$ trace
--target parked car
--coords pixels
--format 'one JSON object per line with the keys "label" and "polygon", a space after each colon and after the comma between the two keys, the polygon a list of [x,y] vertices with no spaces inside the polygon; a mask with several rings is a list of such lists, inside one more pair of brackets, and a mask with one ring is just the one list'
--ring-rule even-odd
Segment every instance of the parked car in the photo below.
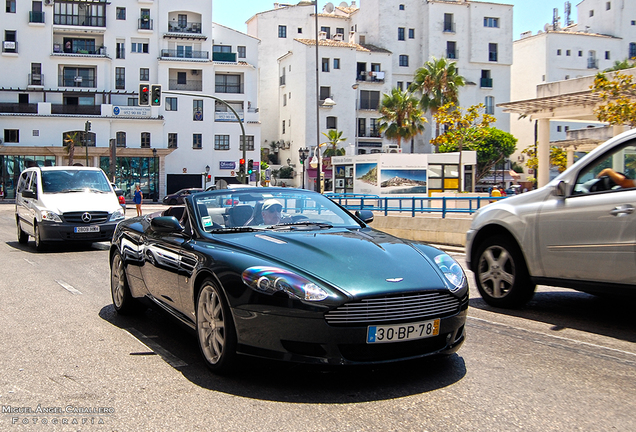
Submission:
{"label": "parked car", "polygon": [[104,172],[100,168],[59,166],[55,167],[35,167],[25,169],[20,176],[16,193],[15,212],[18,242],[26,245],[29,236],[34,237],[37,251],[43,250],[49,242],[72,241],[97,242],[110,240],[117,223],[124,219],[124,212],[110,183]]}
{"label": "parked car", "polygon": [[618,185],[604,170],[610,168],[631,178],[636,178],[636,129],[609,140],[581,159],[543,188],[511,197],[484,207],[475,214],[467,238],[466,253],[468,265],[474,273],[476,284],[483,299],[493,306],[518,307],[530,300],[537,284],[565,287],[592,293],[618,293],[636,295],[636,190],[634,181],[627,181],[628,187]]}
{"label": "parked car", "polygon": [[183,199],[187,196],[194,193],[204,191],[204,189],[200,188],[186,188],[178,191],[173,194],[168,195],[163,198],[163,204],[168,205],[172,205],[183,204]]}
{"label": "parked car", "polygon": [[119,202],[125,214],[126,208],[126,203],[125,194],[123,190],[115,185],[114,183],[111,183],[112,187],[116,194]]}
{"label": "parked car", "polygon": [[322,195],[312,191],[288,188],[245,188],[212,191],[186,196],[184,206],[174,206],[161,213],[131,218],[120,223],[114,235],[110,252],[111,290],[115,311],[124,314],[138,310],[139,300],[145,298],[164,309],[196,331],[199,347],[206,364],[216,372],[231,367],[236,354],[310,363],[339,365],[381,363],[456,352],[465,339],[464,331],[468,304],[468,286],[463,270],[457,262],[443,251],[419,242],[409,242],[368,227],[374,213],[364,210],[352,214]]}

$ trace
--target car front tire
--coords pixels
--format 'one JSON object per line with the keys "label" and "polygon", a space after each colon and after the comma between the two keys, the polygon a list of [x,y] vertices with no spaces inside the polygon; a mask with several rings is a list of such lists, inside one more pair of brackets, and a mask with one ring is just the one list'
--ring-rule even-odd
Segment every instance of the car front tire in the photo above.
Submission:
{"label": "car front tire", "polygon": [[116,252],[112,257],[111,266],[111,294],[114,307],[117,313],[123,315],[128,315],[139,311],[140,309],[138,301],[133,297],[130,291],[126,275],[124,264],[120,253]]}
{"label": "car front tire", "polygon": [[19,220],[16,221],[17,227],[17,237],[19,244],[27,244],[28,242],[28,238],[29,238],[28,234],[21,229],[21,226]]}
{"label": "car front tire", "polygon": [[221,290],[211,279],[206,279],[203,283],[198,295],[196,310],[196,328],[200,351],[208,368],[214,372],[220,373],[229,371],[232,367],[236,352],[236,334],[230,310]]}
{"label": "car front tire", "polygon": [[475,273],[475,278],[478,289],[485,302],[493,306],[507,308],[514,308],[522,306],[530,300],[534,293],[536,286],[530,279],[526,263],[518,247],[506,237],[500,236],[495,236],[483,242],[478,249]]}

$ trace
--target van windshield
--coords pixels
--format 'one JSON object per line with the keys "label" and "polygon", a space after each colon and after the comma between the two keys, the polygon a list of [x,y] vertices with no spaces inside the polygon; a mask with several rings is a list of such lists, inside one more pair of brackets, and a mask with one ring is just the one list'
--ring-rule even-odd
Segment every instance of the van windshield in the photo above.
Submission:
{"label": "van windshield", "polygon": [[42,189],[44,193],[56,193],[79,192],[88,190],[95,192],[110,192],[111,190],[108,180],[101,171],[83,170],[63,170],[58,171],[42,171]]}

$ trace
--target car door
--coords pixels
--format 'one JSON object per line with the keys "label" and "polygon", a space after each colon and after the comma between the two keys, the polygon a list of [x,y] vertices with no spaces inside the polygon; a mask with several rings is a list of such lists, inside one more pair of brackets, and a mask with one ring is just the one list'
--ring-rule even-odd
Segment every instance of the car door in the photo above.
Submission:
{"label": "car door", "polygon": [[538,219],[537,231],[545,277],[598,282],[633,284],[636,279],[636,187],[625,188],[617,186],[606,188],[595,187],[599,182],[597,176],[604,168],[612,168],[617,171],[629,174],[633,179],[636,172],[636,145],[630,144],[610,151],[581,168],[574,182],[572,193],[565,197],[552,196],[541,209]]}

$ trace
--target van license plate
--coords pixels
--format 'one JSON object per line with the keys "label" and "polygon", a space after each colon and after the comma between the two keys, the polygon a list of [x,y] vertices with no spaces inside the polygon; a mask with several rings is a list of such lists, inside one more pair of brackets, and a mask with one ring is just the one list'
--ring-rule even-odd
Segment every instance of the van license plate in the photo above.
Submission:
{"label": "van license plate", "polygon": [[83,227],[75,227],[74,230],[75,233],[83,233],[100,232],[100,226],[85,226]]}
{"label": "van license plate", "polygon": [[367,337],[367,343],[386,343],[407,341],[437,336],[439,333],[440,319],[436,319],[428,321],[404,324],[380,326],[368,326]]}

